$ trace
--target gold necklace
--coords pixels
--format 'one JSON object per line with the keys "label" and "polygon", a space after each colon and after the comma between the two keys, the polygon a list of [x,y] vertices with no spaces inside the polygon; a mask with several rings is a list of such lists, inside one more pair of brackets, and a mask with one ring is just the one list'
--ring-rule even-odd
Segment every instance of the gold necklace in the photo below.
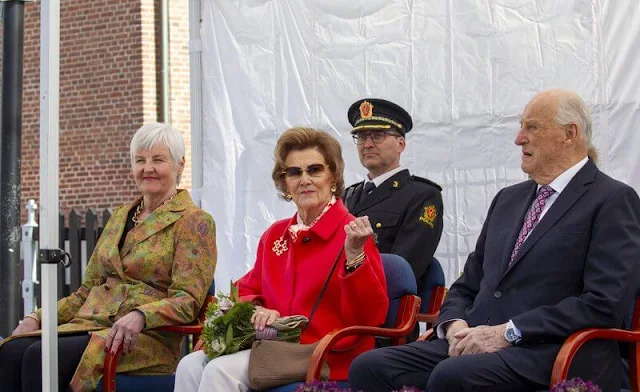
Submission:
{"label": "gold necklace", "polygon": [[132,222],[133,220],[134,225],[138,225],[141,222],[138,216],[144,207],[144,199],[142,199],[140,203],[136,209],[132,217]]}
{"label": "gold necklace", "polygon": [[[132,217],[132,220],[135,226],[142,222],[139,218],[140,214],[144,208],[144,198],[143,198],[140,203],[137,207]],[[171,200],[177,195],[177,192],[170,197],[162,203],[162,205],[166,204]]]}

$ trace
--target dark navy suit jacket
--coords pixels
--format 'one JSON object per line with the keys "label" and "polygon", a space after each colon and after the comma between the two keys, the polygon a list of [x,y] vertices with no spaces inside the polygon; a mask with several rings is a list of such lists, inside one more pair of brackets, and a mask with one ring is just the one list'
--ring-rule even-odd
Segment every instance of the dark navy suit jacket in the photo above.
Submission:
{"label": "dark navy suit jacket", "polygon": [[[553,363],[563,341],[573,332],[588,327],[621,327],[633,301],[640,275],[640,199],[632,188],[605,175],[589,160],[561,193],[520,248],[512,268],[508,267],[509,259],[526,213],[536,194],[537,184],[530,180],[501,190],[493,200],[475,249],[469,256],[462,275],[452,286],[443,305],[438,323],[457,318],[466,320],[470,326],[503,324],[511,318],[522,334],[520,345],[500,350],[499,354],[512,369],[523,376],[541,384],[549,384]],[[616,390],[621,374],[619,351],[616,342],[594,342],[579,352],[570,374],[600,382],[604,390]]]}

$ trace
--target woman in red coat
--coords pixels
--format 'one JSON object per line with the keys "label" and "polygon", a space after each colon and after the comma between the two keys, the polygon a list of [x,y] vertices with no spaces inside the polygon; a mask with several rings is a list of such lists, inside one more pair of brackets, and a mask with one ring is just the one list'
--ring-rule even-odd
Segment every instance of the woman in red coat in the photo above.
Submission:
{"label": "woman in red coat", "polygon": [[[340,197],[344,191],[343,162],[340,144],[327,133],[309,128],[292,128],[282,134],[275,148],[275,165],[272,176],[281,197],[296,204],[297,212],[292,218],[279,221],[270,226],[261,237],[254,267],[237,282],[240,296],[247,301],[252,301],[257,305],[254,320],[255,329],[262,329],[280,316],[297,315],[309,315],[336,258],[340,255],[338,267],[332,275],[324,295],[311,321],[302,333],[301,344],[314,343],[331,331],[353,325],[367,325],[374,326],[383,324],[388,306],[385,278],[380,256],[372,239],[373,232],[367,217],[356,218],[348,213]],[[178,366],[175,391],[249,391],[248,365],[250,349],[233,354],[218,357],[207,363],[205,353],[201,351],[185,356]],[[374,340],[370,337],[344,339],[328,357],[332,380],[346,380],[349,364],[360,353],[373,348]]]}

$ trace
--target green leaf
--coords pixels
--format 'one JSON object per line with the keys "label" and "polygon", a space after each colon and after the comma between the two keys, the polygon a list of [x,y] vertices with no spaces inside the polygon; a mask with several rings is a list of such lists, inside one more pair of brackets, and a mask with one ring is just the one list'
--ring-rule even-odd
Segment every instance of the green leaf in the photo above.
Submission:
{"label": "green leaf", "polygon": [[233,281],[230,281],[230,297],[233,302],[237,302],[238,300],[238,289],[233,283]]}
{"label": "green leaf", "polygon": [[240,349],[240,345],[233,345],[235,346],[228,347],[225,352],[227,354],[232,354],[238,352]]}
{"label": "green leaf", "polygon": [[225,344],[227,347],[227,348],[232,346],[233,342],[233,328],[231,324],[230,324],[227,329],[226,333]]}

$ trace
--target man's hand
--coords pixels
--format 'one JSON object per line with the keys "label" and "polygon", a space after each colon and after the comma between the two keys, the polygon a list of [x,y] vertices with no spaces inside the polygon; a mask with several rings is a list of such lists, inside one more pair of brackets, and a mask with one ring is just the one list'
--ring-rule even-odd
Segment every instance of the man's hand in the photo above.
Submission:
{"label": "man's hand", "polygon": [[449,355],[453,356],[475,354],[496,352],[512,345],[504,338],[504,334],[506,327],[506,323],[501,325],[491,326],[479,326],[472,328],[464,328],[455,333],[453,337],[457,342],[453,348],[450,344]]}
{"label": "man's hand", "polygon": [[105,346],[105,351],[109,349],[113,355],[121,344],[123,345],[122,353],[125,354],[131,351],[137,341],[138,336],[144,327],[145,323],[145,318],[142,312],[134,310],[115,322],[108,335]]}
{"label": "man's hand", "polygon": [[25,317],[15,329],[12,333],[12,336],[24,334],[36,331],[40,328],[39,322],[33,319],[34,318]]}
{"label": "man's hand", "polygon": [[455,320],[450,322],[444,326],[445,330],[445,337],[449,344],[449,356],[453,356],[452,353],[454,349],[457,345],[459,343],[460,339],[455,338],[456,333],[461,330],[469,328],[468,323],[463,320]]}

